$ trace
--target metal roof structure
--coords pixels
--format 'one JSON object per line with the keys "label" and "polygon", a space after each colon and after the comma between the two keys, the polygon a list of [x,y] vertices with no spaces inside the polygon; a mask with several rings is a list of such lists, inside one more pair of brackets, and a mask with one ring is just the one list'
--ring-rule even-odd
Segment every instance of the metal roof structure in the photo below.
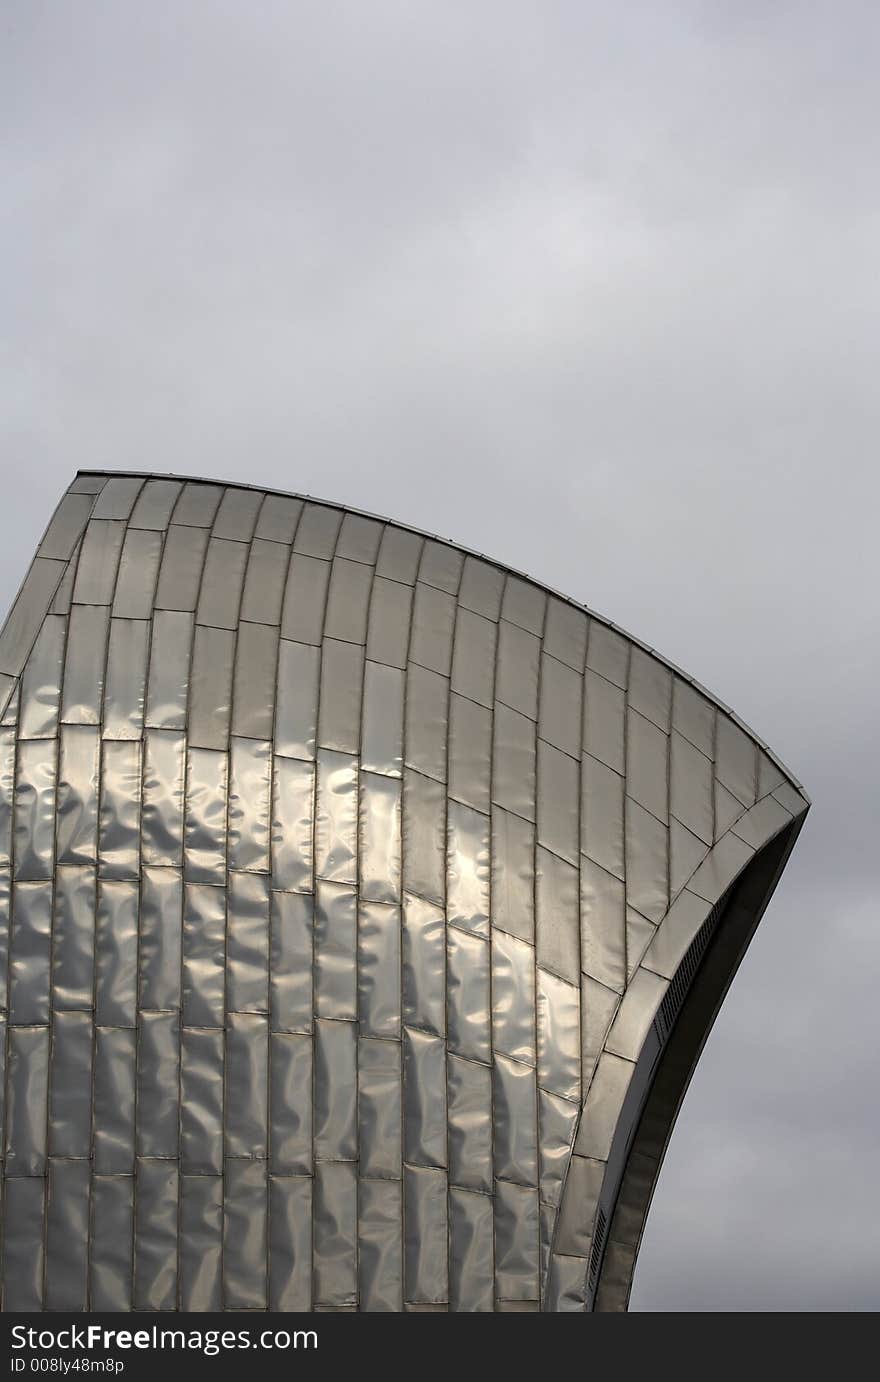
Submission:
{"label": "metal roof structure", "polygon": [[401,525],[318,500],[221,482],[83,470],[61,500],[0,636],[0,923],[8,965],[2,986],[4,1310],[623,1310],[664,1148],[703,1042],[810,806],[803,789],[757,737],[696,683],[606,620],[497,563]]}

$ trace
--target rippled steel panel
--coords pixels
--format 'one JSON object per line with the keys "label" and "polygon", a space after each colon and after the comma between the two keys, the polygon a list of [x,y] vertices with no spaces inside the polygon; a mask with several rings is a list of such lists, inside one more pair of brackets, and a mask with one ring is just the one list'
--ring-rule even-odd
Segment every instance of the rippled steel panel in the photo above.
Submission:
{"label": "rippled steel panel", "polygon": [[3,1303],[5,1310],[625,1310],[642,1225],[678,1103],[706,1032],[809,807],[801,788],[758,740],[690,679],[594,614],[493,563],[401,526],[293,496],[164,477],[80,473],[61,501],[0,636],[0,926],[3,1082]]}

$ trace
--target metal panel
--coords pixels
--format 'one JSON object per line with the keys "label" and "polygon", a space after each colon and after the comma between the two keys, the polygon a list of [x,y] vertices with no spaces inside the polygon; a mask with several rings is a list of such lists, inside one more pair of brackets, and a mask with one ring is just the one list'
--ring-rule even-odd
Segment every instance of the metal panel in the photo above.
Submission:
{"label": "metal panel", "polygon": [[138,1157],[176,1158],[179,1153],[178,1138],[179,1126],[178,1095],[180,1040],[179,1018],[175,1012],[142,1012],[139,1023],[137,1061],[137,1111],[136,1144]]}
{"label": "metal panel", "polygon": [[418,581],[416,585],[413,607],[410,655],[413,661],[448,678],[451,670],[452,644],[455,616],[455,601],[452,595]]}
{"label": "metal panel", "polygon": [[230,869],[269,872],[270,820],[270,803],[272,780],[272,764],[271,743],[253,739],[233,737],[230,742],[230,768],[228,810],[228,857]]}
{"label": "metal panel", "polygon": [[51,879],[54,849],[54,821],[57,769],[56,765],[57,751],[55,741],[21,740],[18,746],[14,795],[13,834],[14,878],[24,880]]}
{"label": "metal panel", "polygon": [[186,883],[184,890],[182,945],[182,1021],[188,1026],[221,1027],[224,1021],[225,999],[226,899],[225,889],[217,885],[201,883]]}
{"label": "metal panel", "polygon": [[360,776],[359,827],[359,876],[360,894],[365,901],[384,903],[400,902],[401,892],[401,782],[377,774],[362,772]]}
{"label": "metal panel", "polygon": [[332,558],[343,516],[339,510],[312,503],[306,503],[301,514],[294,545],[295,552],[321,558]]}
{"label": "metal panel", "polygon": [[106,677],[104,692],[103,732],[104,738],[137,740],[143,733],[150,631],[149,621],[111,618]]}
{"label": "metal panel", "polygon": [[7,1108],[5,1147],[5,1170],[8,1177],[41,1176],[45,1173],[48,1110],[49,1028],[42,1026],[11,1026],[8,1033]]}
{"label": "metal panel", "polygon": [[51,738],[57,734],[67,620],[61,616],[46,615],[22,676],[21,685],[18,735],[20,739]]}
{"label": "metal panel", "polygon": [[422,773],[441,781],[446,781],[449,692],[449,681],[445,676],[410,663],[406,678],[406,710],[405,727],[406,763]]}
{"label": "metal panel", "polygon": [[[232,1162],[228,1168],[225,1182],[223,1276],[227,1309],[250,1310],[265,1310],[269,1284],[267,1278],[267,1250],[268,1238],[267,1209],[267,1177],[263,1167]],[[277,1203],[273,1187],[273,1203]]]}
{"label": "metal panel", "polygon": [[413,592],[410,586],[376,575],[372,586],[366,652],[369,660],[401,668],[406,666]]}
{"label": "metal panel", "polygon": [[136,1043],[137,1033],[133,1028],[98,1026],[95,1032],[94,1075],[94,1113],[95,1121],[93,1151],[96,1173],[129,1174],[134,1172],[135,1157]]}
{"label": "metal panel", "polygon": [[223,1181],[219,1176],[183,1175],[180,1181],[180,1248],[179,1303],[181,1311],[194,1312],[219,1311],[222,1307],[221,1273],[223,1213]]}
{"label": "metal panel", "polygon": [[406,1167],[404,1179],[404,1286],[405,1300],[410,1303],[440,1304],[448,1300],[448,1250],[447,1179],[445,1171],[438,1169]]}
{"label": "metal panel", "polygon": [[539,718],[539,734],[542,739],[575,758],[581,753],[583,680],[581,675],[562,662],[545,654],[541,658]]}
{"label": "metal panel", "polygon": [[[157,609],[195,612],[198,602],[199,590],[208,539],[207,530],[172,524],[166,535],[159,574],[155,603]],[[153,538],[155,534],[141,533],[140,537]],[[129,536],[136,535],[133,529]]]}
{"label": "metal panel", "polygon": [[626,798],[626,890],[628,902],[652,922],[658,922],[666,912],[669,901],[668,878],[668,831],[666,826],[633,800]]}
{"label": "metal panel", "polygon": [[537,1027],[538,1081],[542,1088],[571,1099],[578,1099],[580,1092],[580,1035],[579,992],[576,986],[539,967],[537,971]]}
{"label": "metal panel", "polygon": [[177,481],[166,479],[148,479],[140,491],[129,520],[132,527],[138,528],[163,530],[167,527],[173,510],[181,489],[181,484]]}
{"label": "metal panel", "polygon": [[492,839],[492,901],[494,926],[530,942],[534,941],[534,828],[530,823],[507,811],[494,806],[491,819]]}
{"label": "metal panel", "polygon": [[139,865],[140,829],[140,798],[142,781],[141,744],[136,741],[105,741],[102,746],[101,772],[102,776],[102,790],[99,813],[99,838],[98,853],[99,871],[102,878],[137,878]]}
{"label": "metal panel", "polygon": [[268,1013],[270,896],[268,877],[259,874],[230,872],[227,887],[226,972],[226,1009],[236,1013]]}
{"label": "metal panel", "polygon": [[312,1071],[312,1042],[310,1036],[275,1033],[270,1040],[270,1067],[271,1077],[270,1100],[270,1163],[272,1171],[280,1173],[310,1173],[312,1169],[312,1145],[311,1102],[301,1098],[302,1091],[311,1087]]}
{"label": "metal panel", "polygon": [[401,1184],[395,1181],[362,1179],[359,1183],[358,1206],[358,1285],[359,1309],[364,1312],[400,1311],[402,1307],[402,1247],[401,1243],[402,1203]]}
{"label": "metal panel", "polygon": [[[192,680],[189,708],[189,744],[195,747],[222,750],[227,748],[231,725],[232,684],[234,664],[235,634],[228,630],[197,625],[195,629],[192,659]],[[171,727],[167,719],[162,727]]]}
{"label": "metal panel", "polygon": [[55,1156],[73,1158],[87,1158],[90,1152],[93,1032],[92,1014],[84,1012],[56,1012],[54,1016],[49,1075],[49,1153]]}
{"label": "metal panel", "polygon": [[140,1157],[137,1161],[135,1207],[133,1309],[138,1310],[173,1310],[176,1304],[178,1260],[177,1255],[179,1172],[176,1163],[165,1160],[149,1160]]}
{"label": "metal panel", "polygon": [[24,582],[0,631],[0,672],[14,677],[20,674],[32,647],[42,622],[66,568],[63,562],[37,557],[33,561]]}
{"label": "metal panel", "polygon": [[492,1312],[494,1291],[494,1247],[492,1202],[487,1196],[460,1189],[451,1189],[449,1197],[450,1227],[450,1310],[457,1312]]}
{"label": "metal panel", "polygon": [[230,1012],[226,1017],[225,1108],[225,1155],[229,1158],[265,1159],[267,1152],[268,1124],[268,1019],[260,1014]]}
{"label": "metal panel", "polygon": [[345,754],[321,750],[318,755],[317,772],[317,791],[315,813],[315,875],[334,881],[356,883],[357,843],[357,760]]}
{"label": "metal panel", "polygon": [[536,1009],[535,1004],[535,953],[532,946],[497,929],[493,934],[492,953],[492,1001],[493,1041],[496,1052],[503,1052],[519,1061],[534,1065],[536,1057],[535,1038]]}
{"label": "metal panel", "polygon": [[[402,1076],[400,1043],[386,1040],[361,1039],[358,1044],[358,1125],[360,1134],[359,1159],[361,1175],[371,1177],[400,1178],[402,1147]],[[425,1033],[413,1033],[419,1038],[429,1039]]]}
{"label": "metal panel", "polygon": [[497,700],[535,721],[538,713],[538,688],[540,657],[540,638],[503,619],[499,625],[498,654],[495,693]]}
{"label": "metal panel", "polygon": [[670,809],[673,815],[693,833],[709,845],[713,841],[712,763],[686,738],[673,730],[670,741]]}
{"label": "metal panel", "polygon": [[497,632],[496,623],[464,608],[459,608],[456,618],[454,652],[452,667],[452,689],[463,696],[491,708],[494,697],[495,667],[495,655]]}
{"label": "metal panel", "polygon": [[403,1020],[415,1026],[442,1034],[446,1031],[445,1007],[446,987],[446,935],[445,916],[442,908],[415,896],[405,896],[404,903],[402,945],[402,1004]]}
{"label": "metal panel", "polygon": [[359,562],[347,560],[337,554],[332,563],[324,629],[325,637],[362,644],[366,641],[368,607],[372,574],[372,570]]}
{"label": "metal panel", "polygon": [[320,653],[317,647],[282,639],[279,645],[274,736],[274,754],[296,758],[313,759],[315,755],[320,664]]}
{"label": "metal panel", "polygon": [[590,625],[586,661],[586,667],[619,687],[626,688],[629,664],[630,646],[625,637],[618,631],[604,624],[594,617]]}
{"label": "metal panel", "polygon": [[396,777],[401,776],[403,755],[404,675],[402,670],[379,663],[366,661],[364,677],[361,765],[364,770]]}
{"label": "metal panel", "polygon": [[312,1030],[313,999],[312,990],[313,924],[313,898],[308,896],[273,891],[271,905],[270,1010],[272,1031],[308,1032]]}
{"label": "metal panel", "polygon": [[419,571],[419,580],[451,594],[455,595],[459,586],[463,561],[463,554],[447,544],[430,539],[424,543]]}
{"label": "metal panel", "polygon": [[314,1188],[313,1240],[314,1286],[313,1304],[343,1306],[355,1303],[357,1296],[357,1177],[354,1163],[337,1162],[320,1164],[316,1168]]}
{"label": "metal panel", "polygon": [[271,1176],[269,1183],[269,1309],[275,1311],[293,1312],[308,1310],[311,1304],[312,1269],[312,1178]]}
{"label": "metal panel", "polygon": [[107,605],[112,603],[118,565],[125,532],[125,523],[120,521],[106,521],[93,519],[86,528],[80,550],[73,590],[73,602],[82,605]]}
{"label": "metal panel", "polygon": [[47,1206],[46,1276],[45,1308],[50,1311],[82,1311],[86,1309],[89,1200],[89,1166],[87,1162],[70,1162],[51,1160],[49,1167]]}
{"label": "metal panel", "polygon": [[551,595],[548,601],[543,642],[544,652],[564,663],[580,675],[584,670],[589,622],[583,611]]}
{"label": "metal panel", "polygon": [[675,678],[673,688],[672,721],[673,728],[686,738],[707,757],[712,758],[714,754],[716,710],[714,706],[693,687],[679,678]]}
{"label": "metal panel", "polygon": [[353,1022],[317,1018],[315,1024],[315,1105],[314,1109],[315,1155],[318,1160],[354,1160],[357,1155],[357,1113],[356,1106],[357,1084],[357,1028]]}
{"label": "metal panel", "polygon": [[415,584],[423,541],[419,534],[387,524],[384,529],[379,548],[376,564],[376,572],[378,576],[411,585]]}
{"label": "metal panel", "polygon": [[56,869],[52,945],[52,997],[55,1010],[90,1009],[93,1002],[96,888],[94,867],[60,866]]}
{"label": "metal panel", "polygon": [[[95,969],[95,1007],[96,1021],[104,1025],[134,1027],[136,1022],[138,953],[139,886],[136,881],[101,880],[98,885],[94,963]],[[82,960],[83,979],[89,958],[89,936],[87,928],[76,929],[77,955]],[[83,983],[79,993],[86,991]]]}
{"label": "metal panel", "polygon": [[378,1036],[397,1036],[400,1028],[401,960],[400,954],[401,920],[400,907],[370,902],[360,902],[357,932],[358,954],[357,976],[358,982],[358,1020],[362,1034]]}
{"label": "metal panel", "polygon": [[581,765],[581,850],[592,860],[622,879],[624,875],[624,778],[599,760],[585,755]]}
{"label": "metal panel", "polygon": [[529,719],[504,705],[496,703],[494,717],[494,733],[492,799],[494,803],[528,820],[535,821],[536,776],[536,751],[535,728]]}
{"label": "metal panel", "polygon": [[538,1178],[538,1146],[537,1091],[534,1069],[497,1053],[493,1067],[493,1102],[495,1177],[526,1185],[536,1186]]}
{"label": "metal panel", "polygon": [[230,486],[224,490],[213,526],[213,537],[234,540],[244,543],[249,542],[253,534],[257,518],[264,495],[259,491]]}
{"label": "metal panel", "polygon": [[279,626],[281,621],[282,603],[286,581],[290,554],[288,548],[276,542],[255,539],[250,549],[241,608],[241,620]]}
{"label": "metal panel", "polygon": [[105,518],[128,519],[145,481],[144,475],[111,475],[101,487],[100,494],[93,511],[93,518]]}
{"label": "metal panel", "polygon": [[100,724],[109,618],[108,607],[73,605],[70,612],[62,700],[62,721],[67,724]]}
{"label": "metal panel", "polygon": [[90,515],[95,500],[91,494],[69,492],[62,499],[55,511],[38,550],[38,555],[42,557],[67,560],[71,557]]}
{"label": "metal panel", "polygon": [[403,885],[405,889],[426,899],[443,905],[445,901],[445,818],[446,799],[442,785],[423,775],[407,769],[404,773],[403,854]]}
{"label": "metal panel", "polygon": [[630,708],[627,718],[627,793],[661,822],[668,823],[668,736],[649,720]]}
{"label": "metal panel", "polygon": [[536,949],[538,962],[576,984],[580,971],[578,870],[546,849],[538,848],[536,854]]}
{"label": "metal panel", "polygon": [[537,842],[573,864],[577,863],[579,844],[579,766],[577,760],[539,739],[537,744]]}
{"label": "metal panel", "polygon": [[92,1181],[91,1240],[89,1281],[89,1297],[92,1311],[129,1311],[132,1307],[132,1281],[134,1176],[107,1176],[95,1174]]}
{"label": "metal panel", "polygon": [[350,885],[322,881],[317,884],[314,915],[315,1013],[327,1017],[355,1022],[357,1015],[357,977],[356,960],[357,938],[357,893]]}
{"label": "metal panel", "polygon": [[539,1210],[537,1190],[499,1180],[496,1184],[495,1207],[495,1246],[496,1294],[499,1300],[539,1301]]}
{"label": "metal panel", "polygon": [[289,566],[284,598],[281,631],[282,638],[305,644],[319,645],[321,641],[330,569],[329,563],[294,551]]}
{"label": "metal panel", "polygon": [[212,526],[216,512],[223,494],[222,486],[199,482],[189,482],[183,486],[172,515],[174,523],[193,527],[208,528]]}
{"label": "metal panel", "polygon": [[9,1177],[6,1182],[5,1195],[5,1241],[3,1283],[3,1302],[5,1311],[17,1313],[38,1311],[43,1308],[44,1238],[44,1183],[42,1179],[15,1178]]}
{"label": "metal panel", "polygon": [[489,934],[490,900],[490,824],[489,817],[451,800],[448,804],[447,869],[448,922],[484,936]]}
{"label": "metal panel", "polygon": [[255,538],[282,544],[289,544],[293,541],[302,510],[302,501],[290,496],[278,494],[267,494],[261,507],[255,531]]}
{"label": "metal panel", "polygon": [[625,699],[621,691],[612,683],[588,670],[584,682],[584,715],[583,748],[585,753],[597,758],[622,775],[625,770],[624,729],[625,717]]}
{"label": "metal panel", "polygon": [[[193,616],[184,612],[156,612],[153,617],[145,723],[151,727],[182,730],[186,727],[187,697],[190,679],[190,663],[193,638]],[[217,637],[216,631],[203,631],[203,637]]]}
{"label": "metal panel", "polygon": [[197,610],[197,624],[234,630],[238,621],[244,574],[249,548],[244,544],[212,536],[208,543]]}
{"label": "metal panel", "polygon": [[451,926],[447,930],[447,1038],[449,1051],[472,1059],[487,1062],[491,1059],[490,961],[488,940]]}
{"label": "metal panel", "polygon": [[495,621],[499,619],[505,579],[505,574],[503,570],[468,554],[465,558],[459,592],[459,602],[462,607]]}
{"label": "metal panel", "polygon": [[360,727],[363,678],[363,649],[357,645],[326,639],[323,645],[318,740],[322,748],[334,749],[349,753],[358,753],[360,746]]}
{"label": "metal panel", "polygon": [[757,787],[757,749],[753,741],[749,739],[745,732],[726,715],[719,715],[717,719],[716,737],[715,770],[719,780],[743,805],[750,806],[755,802]]}
{"label": "metal panel", "polygon": [[49,1022],[49,998],[52,897],[52,888],[49,882],[16,882],[13,891],[13,906],[10,920],[9,1013],[11,1022],[20,1025]]}
{"label": "metal panel", "polygon": [[490,710],[454,693],[450,698],[449,751],[448,763],[449,796],[471,806],[485,814],[489,814],[491,801],[491,767],[492,715]]}
{"label": "metal panel", "polygon": [[447,1134],[445,1070],[446,1055],[444,1039],[413,1028],[405,1027],[403,1033],[404,1147],[404,1157],[409,1164],[428,1166],[444,1166],[446,1162],[446,1142]]}
{"label": "metal panel", "polygon": [[540,588],[513,575],[508,575],[505,587],[501,611],[501,617],[540,637],[543,629],[547,595]]}
{"label": "metal panel", "polygon": [[147,730],[144,735],[143,784],[141,828],[142,861],[146,864],[178,865],[182,864],[184,789],[186,758],[186,740],[183,734],[168,730]]}
{"label": "metal panel", "polygon": [[447,1064],[449,1177],[452,1184],[471,1188],[488,1194],[493,1189],[492,1067],[449,1054]]}

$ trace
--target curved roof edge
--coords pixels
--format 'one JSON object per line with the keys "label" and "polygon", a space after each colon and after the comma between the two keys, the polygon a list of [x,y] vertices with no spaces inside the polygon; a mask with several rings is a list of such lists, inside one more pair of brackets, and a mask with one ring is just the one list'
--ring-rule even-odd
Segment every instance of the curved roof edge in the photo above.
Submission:
{"label": "curved roof edge", "polygon": [[800,781],[767,743],[722,700],[695,678],[657,650],[600,612],[549,585],[535,577],[489,555],[437,534],[408,523],[337,501],[296,491],[289,491],[265,485],[183,473],[83,467],[77,469],[75,478],[90,476],[110,478],[131,477],[205,484],[299,499],[341,512],[355,514],[441,543],[484,562],[529,584],[581,611],[617,633],[661,663],[695,690],[707,698],[759,746],[810,806],[812,801]]}

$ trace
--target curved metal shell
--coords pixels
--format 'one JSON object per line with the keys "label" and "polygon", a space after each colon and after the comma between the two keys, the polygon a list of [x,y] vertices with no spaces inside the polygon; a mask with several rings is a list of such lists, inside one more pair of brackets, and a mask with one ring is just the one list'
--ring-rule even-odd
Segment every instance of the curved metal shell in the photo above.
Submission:
{"label": "curved metal shell", "polygon": [[674,1116],[706,1033],[809,806],[801,788],[749,730],[689,679],[606,621],[492,562],[406,528],[312,500],[201,481],[80,472],[59,506],[0,636],[0,931],[4,947],[3,1302],[5,1310],[625,1310],[641,1229]]}

